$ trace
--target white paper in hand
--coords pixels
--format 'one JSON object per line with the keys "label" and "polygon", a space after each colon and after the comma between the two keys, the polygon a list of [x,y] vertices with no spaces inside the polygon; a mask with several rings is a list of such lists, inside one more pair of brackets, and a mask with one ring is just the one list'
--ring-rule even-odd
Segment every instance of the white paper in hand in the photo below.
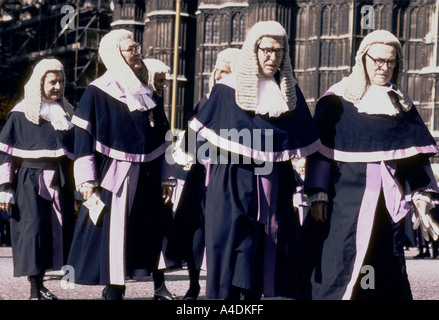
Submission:
{"label": "white paper in hand", "polygon": [[102,212],[105,206],[96,193],[93,193],[92,197],[87,200],[84,204],[89,210],[89,216],[93,223],[96,225],[100,215]]}

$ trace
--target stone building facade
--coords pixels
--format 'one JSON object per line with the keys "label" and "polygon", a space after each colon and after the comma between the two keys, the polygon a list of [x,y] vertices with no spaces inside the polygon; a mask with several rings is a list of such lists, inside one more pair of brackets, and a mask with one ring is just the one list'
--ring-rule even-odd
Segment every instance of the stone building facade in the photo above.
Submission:
{"label": "stone building facade", "polygon": [[[294,74],[299,83],[312,111],[319,96],[331,85],[350,73],[353,66],[355,53],[363,37],[372,30],[379,29],[389,30],[399,38],[403,46],[405,59],[404,72],[402,79],[402,86],[411,96],[430,130],[439,138],[438,27],[439,12],[437,0],[370,0],[366,1],[350,0],[204,0],[196,1],[181,0],[180,57],[178,74],[179,98],[178,102],[179,124],[183,127],[193,105],[208,91],[208,79],[214,66],[217,53],[228,47],[240,47],[249,28],[256,22],[262,20],[276,20],[283,24],[289,35]],[[166,0],[136,1],[145,5],[143,44],[145,56],[161,59],[172,67],[172,49],[176,1]],[[119,1],[121,8],[135,1]]]}
{"label": "stone building facade", "polygon": [[[353,67],[355,53],[363,37],[374,29],[387,29],[399,38],[403,46],[405,59],[402,86],[409,93],[427,125],[435,137],[439,138],[439,95],[438,38],[439,0],[204,0],[180,0],[180,25],[178,39],[177,96],[177,127],[184,127],[196,102],[208,91],[208,79],[215,63],[217,53],[225,48],[242,46],[247,30],[256,22],[263,20],[277,20],[284,26],[289,35],[294,74],[300,85],[312,111],[319,96],[331,85],[350,73]],[[69,92],[76,95],[72,98],[75,103],[80,89],[103,71],[96,56],[96,44],[102,34],[112,29],[123,28],[133,31],[138,42],[142,44],[144,58],[160,59],[173,69],[176,6],[177,0],[103,0],[95,1],[73,0],[57,0],[53,1],[35,0],[11,1],[6,0],[1,3],[35,3],[48,2],[57,4],[50,17],[54,22],[43,25],[37,15],[33,25],[28,21],[0,23],[0,65],[5,69],[20,70],[16,63],[50,54],[64,57],[77,73],[69,72],[68,79]],[[51,30],[63,16],[58,10],[65,3],[83,11],[78,22],[79,30],[67,30],[60,36],[61,29]],[[171,106],[172,82],[170,80],[164,103],[169,113]],[[22,35],[22,42],[13,44],[11,30]],[[87,34],[90,45],[82,44]],[[39,38],[38,48],[30,46]],[[4,72],[0,81],[9,81]],[[33,36],[29,41],[26,37],[26,32]],[[77,47],[72,46],[68,41],[75,41]],[[76,84],[79,89],[72,90]]]}

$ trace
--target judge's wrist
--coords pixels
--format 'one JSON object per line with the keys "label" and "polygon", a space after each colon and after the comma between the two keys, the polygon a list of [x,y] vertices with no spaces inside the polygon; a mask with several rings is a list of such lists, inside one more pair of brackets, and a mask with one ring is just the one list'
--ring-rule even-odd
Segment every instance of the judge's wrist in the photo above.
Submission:
{"label": "judge's wrist", "polygon": [[427,210],[429,210],[435,207],[435,205],[429,193],[425,192],[417,192],[413,195],[412,200],[414,203],[418,201],[425,201],[427,204]]}
{"label": "judge's wrist", "polygon": [[314,194],[307,196],[307,203],[310,203],[311,205],[314,203],[323,202],[327,203],[328,201],[328,197],[327,193],[322,191],[323,192],[318,192]]}
{"label": "judge's wrist", "polygon": [[166,180],[162,180],[161,184],[162,186],[166,186],[175,187],[177,184],[177,180],[175,179],[164,179]]}

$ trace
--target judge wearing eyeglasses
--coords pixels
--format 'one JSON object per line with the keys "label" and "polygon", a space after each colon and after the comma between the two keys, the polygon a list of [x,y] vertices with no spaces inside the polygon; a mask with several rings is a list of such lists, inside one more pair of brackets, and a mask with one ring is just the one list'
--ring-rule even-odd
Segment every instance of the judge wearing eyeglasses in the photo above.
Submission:
{"label": "judge wearing eyeglasses", "polygon": [[[78,218],[68,263],[75,268],[75,283],[89,285],[103,285],[102,298],[108,300],[119,300],[123,298],[126,290],[125,281],[126,277],[150,275],[156,268],[160,253],[164,233],[162,214],[163,202],[168,201],[173,189],[165,185],[171,182],[169,173],[173,169],[164,159],[164,152],[169,145],[164,139],[169,126],[161,101],[155,100],[153,87],[148,84],[148,69],[141,59],[140,48],[131,31],[121,29],[111,31],[102,38],[99,49],[99,54],[107,69],[106,73],[91,83],[86,89],[79,103],[72,121],[75,125],[75,159],[74,170],[76,187],[84,199]],[[155,293],[155,299],[162,298]]]}
{"label": "judge wearing eyeglasses", "polygon": [[[199,161],[206,165],[206,178],[202,182],[207,182],[204,207],[205,221],[207,278],[206,295],[207,299],[250,300],[276,296],[294,297],[296,285],[294,240],[298,217],[294,215],[293,196],[297,185],[291,159],[297,156],[305,156],[319,149],[320,143],[307,105],[302,93],[293,76],[288,47],[289,43],[286,31],[277,21],[257,22],[248,33],[232,73],[215,83],[207,101],[189,124],[189,132],[196,133],[201,146],[207,141],[220,150],[217,154],[211,152],[207,158]],[[249,139],[236,139],[232,135],[224,136],[223,131],[249,133]],[[266,142],[261,145],[255,142],[260,138]]]}
{"label": "judge wearing eyeglasses", "polygon": [[321,245],[305,252],[315,252],[313,261],[310,265],[310,282],[305,286],[309,299],[413,299],[406,270],[403,248],[403,230],[401,222],[411,210],[424,221],[431,223],[421,224],[425,237],[439,238],[437,224],[428,212],[437,189],[429,160],[438,150],[435,142],[410,99],[400,86],[400,76],[404,62],[402,47],[397,38],[388,31],[376,30],[363,39],[356,55],[356,63],[351,74],[340,82],[332,86],[318,101],[314,118],[322,143],[321,150],[307,159],[305,188],[311,207],[311,214],[305,222],[304,245],[320,239]]}

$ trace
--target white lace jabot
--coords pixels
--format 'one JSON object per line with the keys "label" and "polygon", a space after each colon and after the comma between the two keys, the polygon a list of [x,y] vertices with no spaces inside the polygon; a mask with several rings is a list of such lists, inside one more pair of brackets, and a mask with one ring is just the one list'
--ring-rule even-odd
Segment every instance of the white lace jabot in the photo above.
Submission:
{"label": "white lace jabot", "polygon": [[393,116],[398,114],[400,110],[396,107],[389,94],[393,90],[391,86],[385,86],[369,85],[366,90],[362,98],[359,103],[355,105],[358,109],[358,112],[363,113],[375,115],[386,115]]}
{"label": "white lace jabot", "polygon": [[288,106],[285,100],[282,95],[281,91],[274,78],[275,77],[260,77],[259,81],[258,100],[258,104],[255,113],[258,114],[267,114],[271,117],[278,117],[283,113],[289,110]]}
{"label": "white lace jabot", "polygon": [[44,99],[41,104],[40,117],[45,120],[51,123],[55,130],[59,130],[62,131],[72,129],[73,125],[67,118],[67,116],[60,104],[55,101],[49,101]]}
{"label": "white lace jabot", "polygon": [[130,111],[136,111],[134,110],[145,111],[150,110],[156,106],[156,103],[152,100],[153,91],[152,87],[148,86],[142,85],[139,90],[139,91],[134,94],[129,93],[127,89],[125,92],[126,96],[126,102]]}

